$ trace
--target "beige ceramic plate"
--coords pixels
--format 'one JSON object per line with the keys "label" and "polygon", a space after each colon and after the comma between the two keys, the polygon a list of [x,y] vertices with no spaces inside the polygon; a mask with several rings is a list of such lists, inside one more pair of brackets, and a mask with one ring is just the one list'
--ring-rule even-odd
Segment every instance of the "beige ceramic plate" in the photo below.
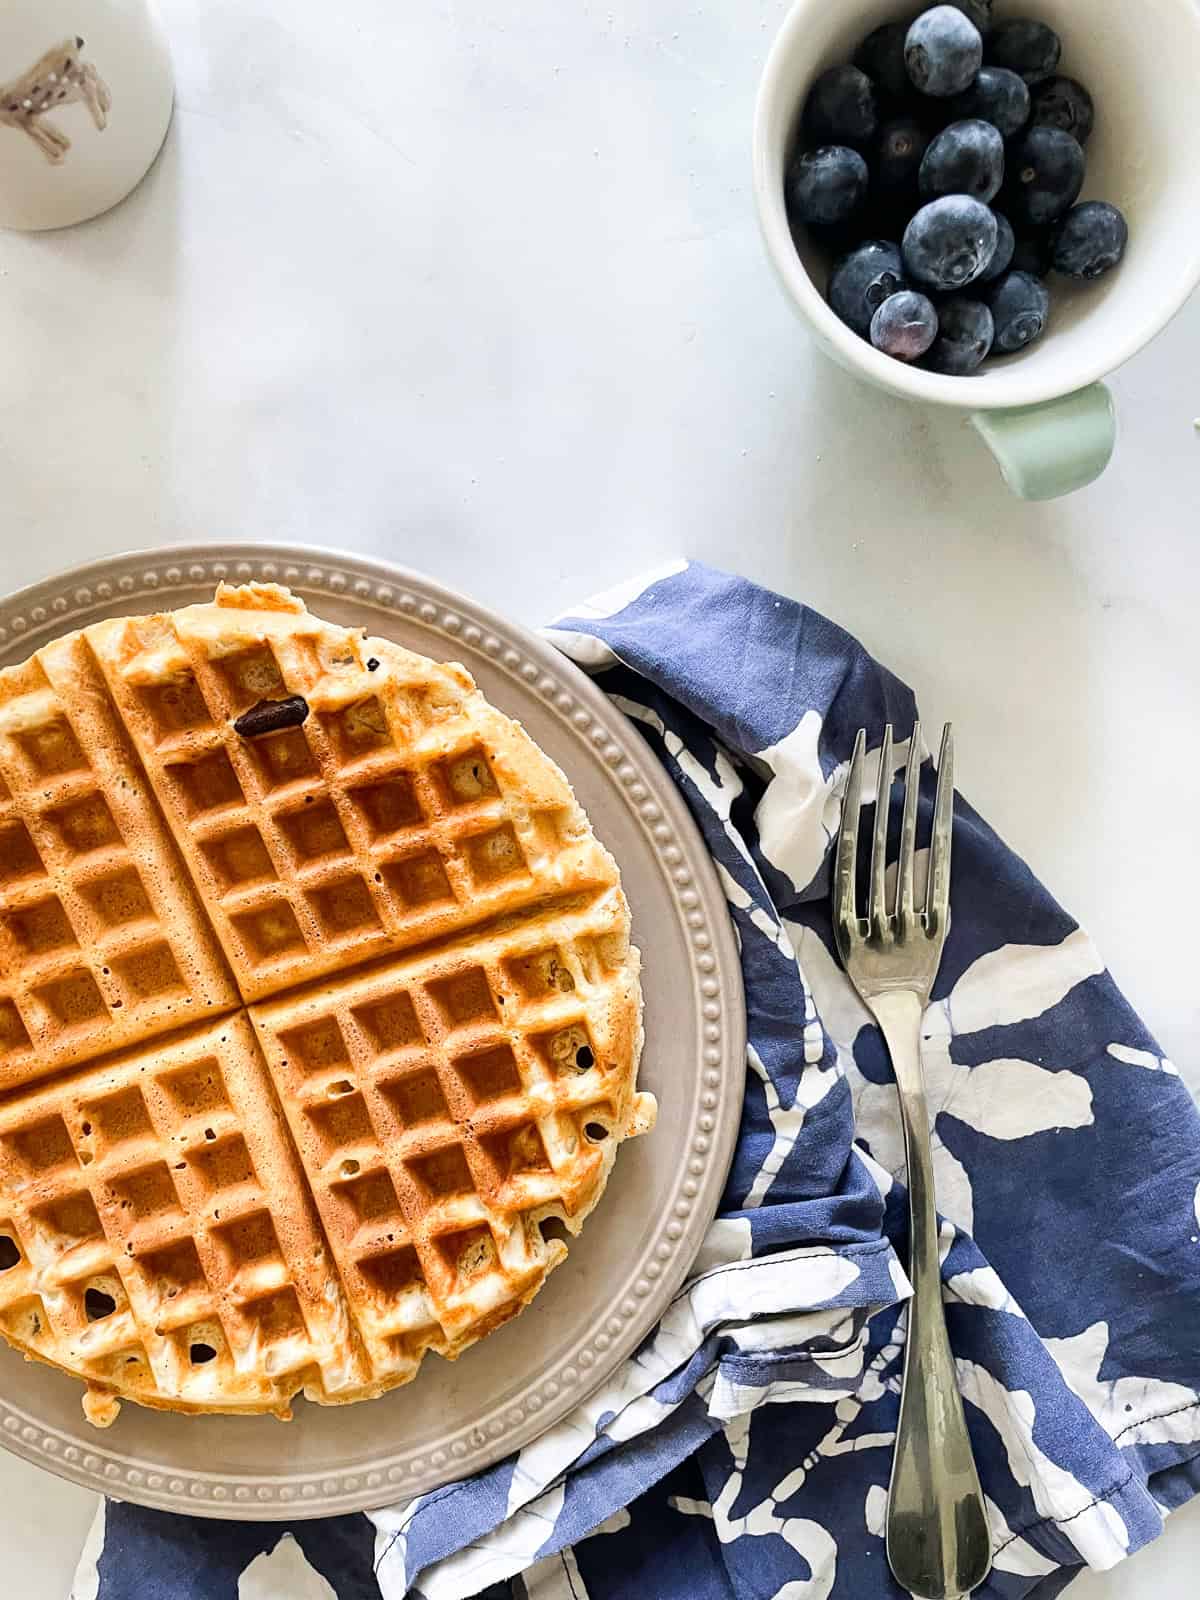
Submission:
{"label": "beige ceramic plate", "polygon": [[657,1131],[623,1146],[604,1198],[568,1258],[527,1312],[452,1363],[430,1358],[415,1382],[379,1400],[331,1409],[300,1403],[290,1425],[267,1418],[184,1417],[126,1405],[111,1430],[101,1435],[84,1423],[77,1381],[0,1348],[0,1442],[27,1459],[89,1487],[147,1505],[214,1516],[285,1519],[361,1509],[403,1498],[480,1469],[524,1444],[566,1413],[633,1351],[654,1324],[685,1274],[720,1198],[738,1124],[744,1083],[745,1027],[739,964],[724,901],[702,842],[673,786],[638,734],[581,673],[538,637],[422,577],[358,557],[294,547],[229,545],[171,549],[110,558],[0,601],[0,665],[20,660],[45,639],[105,616],[181,606],[209,596],[217,581],[274,580],[289,584],[318,613],[396,640],[433,657],[464,661],[489,699],[519,720],[566,772],[598,832],[620,864],[644,961],[647,1036],[639,1082],[659,1098]]}

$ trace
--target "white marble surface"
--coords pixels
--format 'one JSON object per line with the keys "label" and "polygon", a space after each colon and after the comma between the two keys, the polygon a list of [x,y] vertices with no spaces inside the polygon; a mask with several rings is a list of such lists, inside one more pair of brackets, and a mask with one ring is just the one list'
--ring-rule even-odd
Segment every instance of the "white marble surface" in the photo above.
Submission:
{"label": "white marble surface", "polygon": [[[1182,910],[1200,895],[1194,794],[1200,781],[1197,508],[1200,485],[1200,300],[1114,380],[1123,429],[1115,463],[1100,484],[1064,502],[1032,507],[1012,499],[963,421],[900,407],[817,360],[775,286],[761,251],[749,195],[749,126],[755,82],[784,0],[611,0],[603,6],[547,0],[362,0],[342,9],[300,0],[164,0],[180,79],[177,118],[158,166],[128,203],[97,223],[60,235],[4,238],[0,246],[2,589],[115,549],[231,535],[339,544],[417,565],[530,622],[653,561],[685,551],[782,587],[838,618],[919,689],[927,717],[956,720],[961,786],[1098,938],[1115,972],[1195,1087],[1200,1081],[1200,992]],[[0,1454],[7,1574],[23,1600],[62,1600],[92,1497]],[[1168,1600],[1194,1593],[1200,1514],[1193,1506],[1126,1569],[1077,1583],[1078,1600]]]}

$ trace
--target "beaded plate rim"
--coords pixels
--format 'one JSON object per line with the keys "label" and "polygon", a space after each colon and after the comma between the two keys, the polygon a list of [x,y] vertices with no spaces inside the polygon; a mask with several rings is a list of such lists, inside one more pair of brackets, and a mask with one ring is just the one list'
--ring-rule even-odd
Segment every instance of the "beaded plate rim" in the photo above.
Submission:
{"label": "beaded plate rim", "polygon": [[[146,600],[169,604],[172,593],[223,580],[284,582],[318,609],[323,596],[404,617],[446,640],[447,652],[479,656],[538,695],[580,745],[582,757],[605,765],[657,859],[664,885],[687,934],[692,991],[703,1021],[703,1080],[685,1137],[689,1159],[680,1169],[659,1226],[613,1290],[602,1325],[572,1359],[544,1368],[504,1414],[457,1425],[435,1449],[391,1449],[353,1471],[246,1474],[210,1473],[182,1463],[173,1471],[101,1442],[79,1414],[78,1428],[55,1425],[4,1391],[17,1367],[0,1369],[0,1446],[82,1486],[152,1507],[220,1518],[283,1520],[362,1510],[425,1492],[489,1466],[547,1429],[604,1382],[653,1327],[688,1270],[721,1197],[739,1122],[745,1076],[745,1016],[738,954],[724,898],[703,840],[669,777],[629,723],[582,671],[536,633],[426,576],[372,557],[300,544],[220,543],[143,550],[102,558],[16,592],[0,603],[0,666],[21,659],[51,637]],[[239,1424],[279,1427],[272,1417]],[[386,634],[386,621],[367,623]]]}

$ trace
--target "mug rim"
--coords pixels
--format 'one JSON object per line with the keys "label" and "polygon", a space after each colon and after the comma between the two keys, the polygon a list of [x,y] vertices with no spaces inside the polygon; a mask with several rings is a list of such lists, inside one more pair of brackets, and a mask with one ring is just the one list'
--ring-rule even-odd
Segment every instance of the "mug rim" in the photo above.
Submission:
{"label": "mug rim", "polygon": [[[1014,373],[1003,394],[991,393],[985,385],[964,387],[964,378],[924,371],[885,355],[860,338],[833,313],[802,261],[793,240],[784,202],[784,152],[775,160],[768,128],[783,96],[782,82],[807,15],[826,0],[793,0],[773,40],[759,82],[755,103],[752,145],[753,187],[757,214],[768,257],[787,296],[847,367],[871,382],[904,397],[963,410],[997,410],[1036,405],[1072,394],[1114,372],[1162,331],[1200,282],[1200,231],[1175,293],[1156,300],[1150,314],[1128,334],[1109,343],[1099,356],[1080,362],[1069,382],[1037,376],[1037,362],[1029,363],[1029,378]],[[1188,14],[1200,37],[1200,11],[1191,0],[1165,0]]]}

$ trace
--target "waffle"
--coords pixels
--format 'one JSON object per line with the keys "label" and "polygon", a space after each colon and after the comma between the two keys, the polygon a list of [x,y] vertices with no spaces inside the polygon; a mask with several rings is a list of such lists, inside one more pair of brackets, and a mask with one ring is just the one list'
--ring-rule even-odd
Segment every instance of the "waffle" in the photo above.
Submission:
{"label": "waffle", "polygon": [[247,586],[171,614],[103,622],[55,642],[0,678],[0,1334],[22,1351],[84,1379],[89,1420],[107,1426],[125,1398],[168,1410],[289,1413],[297,1392],[322,1404],[364,1399],[412,1379],[428,1349],[452,1358],[529,1304],[602,1194],[619,1142],[653,1123],[654,1100],[634,1087],[642,1034],[638,961],[618,873],[554,763],[479,694],[466,671],[323,622],[275,586]]}

